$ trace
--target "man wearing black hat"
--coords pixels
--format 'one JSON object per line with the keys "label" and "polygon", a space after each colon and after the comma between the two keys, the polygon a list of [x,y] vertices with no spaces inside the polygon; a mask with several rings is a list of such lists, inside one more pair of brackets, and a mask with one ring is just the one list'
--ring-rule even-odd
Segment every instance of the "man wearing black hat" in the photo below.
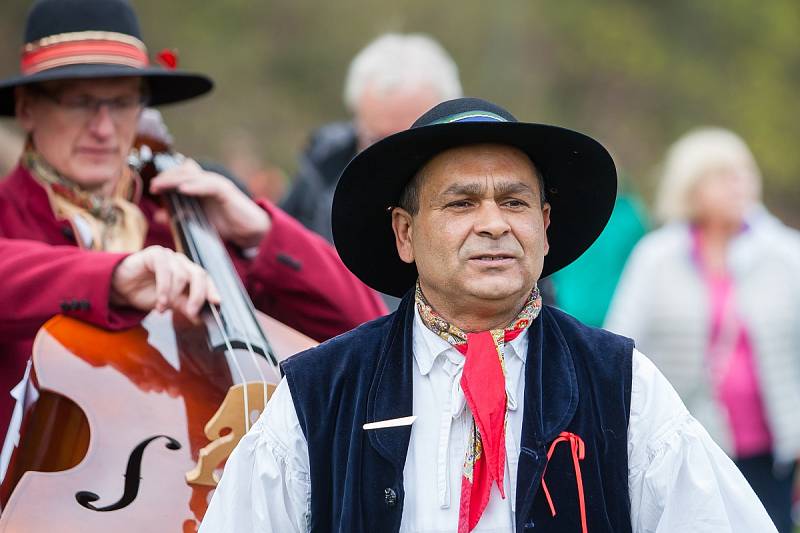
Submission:
{"label": "man wearing black hat", "polygon": [[412,128],[380,141],[355,158],[342,175],[333,201],[334,240],[345,264],[370,287],[404,298],[396,312],[284,361],[285,376],[261,418],[230,457],[201,529],[204,533],[227,531],[467,532],[472,531],[612,532],[775,531],[767,515],[740,473],[686,410],[669,384],[629,339],[583,325],[567,315],[542,304],[535,282],[577,258],[600,233],[614,207],[616,169],[607,151],[590,137],[557,127],[517,122],[508,111],[483,100],[465,98],[440,104],[418,119]]}
{"label": "man wearing black hat", "polygon": [[[159,57],[165,67],[151,66],[134,11],[126,0],[37,0],[28,16],[19,76],[0,82],[0,115],[15,116],[29,136],[19,165],[0,185],[0,255],[8,238],[90,249],[83,257],[70,252],[68,261],[37,263],[43,257],[53,257],[34,246],[29,253],[19,253],[20,244],[10,250],[18,260],[12,276],[3,280],[4,313],[14,313],[13,328],[5,328],[0,344],[0,433],[5,428],[12,408],[7,391],[21,378],[36,330],[49,318],[61,312],[113,330],[134,325],[151,309],[175,308],[192,317],[207,299],[218,299],[212,283],[203,269],[171,250],[173,239],[154,199],[143,193],[141,179],[127,164],[142,108],[186,100],[211,91],[212,83],[207,76],[175,70],[176,57],[166,54]],[[268,202],[254,202],[221,175],[203,171],[195,162],[189,161],[152,179],[149,192],[157,194],[173,189],[202,199],[207,215],[222,237],[236,253],[233,259],[257,307],[320,341],[382,314],[384,307],[379,298],[343,267],[334,249]],[[9,299],[26,286],[24,301]],[[31,285],[46,272],[47,285]]]}

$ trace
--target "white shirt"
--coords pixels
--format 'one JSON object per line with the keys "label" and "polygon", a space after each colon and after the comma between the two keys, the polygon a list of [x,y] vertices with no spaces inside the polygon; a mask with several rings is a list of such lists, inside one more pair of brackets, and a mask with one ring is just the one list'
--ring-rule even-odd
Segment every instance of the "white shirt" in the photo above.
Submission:
{"label": "white shirt", "polygon": [[[628,441],[629,491],[633,532],[641,533],[692,532],[776,532],[760,502],[739,471],[690,414],[666,379],[645,356],[634,350]],[[405,497],[400,532],[435,533],[457,530],[461,476],[467,435],[473,421],[459,385],[464,358],[458,351],[423,325],[415,312],[414,339],[413,413],[417,416],[412,428],[404,472]],[[199,532],[203,533],[307,532],[310,515],[310,471],[307,445],[296,414],[288,385],[282,380],[264,412],[228,459],[222,480],[213,497]],[[494,486],[488,506],[473,532],[514,532],[515,483],[523,414],[524,370],[528,339],[526,331],[505,346],[506,382],[509,406],[509,421],[506,442],[505,500]]]}

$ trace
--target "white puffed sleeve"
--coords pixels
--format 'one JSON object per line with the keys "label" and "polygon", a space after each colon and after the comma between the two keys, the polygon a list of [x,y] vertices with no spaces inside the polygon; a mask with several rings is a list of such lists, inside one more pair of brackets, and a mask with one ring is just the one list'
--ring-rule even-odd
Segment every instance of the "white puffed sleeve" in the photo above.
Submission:
{"label": "white puffed sleeve", "polygon": [[241,440],[227,461],[221,481],[214,494],[200,529],[200,533],[304,533],[309,530],[310,510],[310,487],[309,464],[307,444],[297,417],[289,388],[284,378],[276,389],[259,419]]}
{"label": "white puffed sleeve", "polygon": [[706,533],[770,533],[776,530],[762,505],[740,472],[704,429],[689,413],[668,381],[646,357],[634,350],[628,447],[629,465],[629,490],[633,531],[639,533],[701,532]]}

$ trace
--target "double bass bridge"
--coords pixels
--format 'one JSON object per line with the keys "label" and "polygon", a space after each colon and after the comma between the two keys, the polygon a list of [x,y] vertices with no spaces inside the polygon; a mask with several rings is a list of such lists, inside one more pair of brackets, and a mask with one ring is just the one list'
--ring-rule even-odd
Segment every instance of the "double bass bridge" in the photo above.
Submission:
{"label": "double bass bridge", "polygon": [[226,396],[219,408],[206,425],[204,429],[205,434],[211,441],[208,445],[200,449],[196,466],[186,474],[186,481],[191,485],[214,487],[219,483],[219,477],[215,471],[229,456],[242,437],[263,411],[267,400],[275,389],[275,385],[262,382],[250,382],[246,384],[238,384],[230,387]]}

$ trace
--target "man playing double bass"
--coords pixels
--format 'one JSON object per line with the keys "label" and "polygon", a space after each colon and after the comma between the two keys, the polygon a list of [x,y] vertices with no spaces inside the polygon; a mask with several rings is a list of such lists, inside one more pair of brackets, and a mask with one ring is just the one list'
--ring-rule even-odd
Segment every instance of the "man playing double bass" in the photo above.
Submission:
{"label": "man playing double bass", "polygon": [[[194,318],[205,302],[220,299],[206,271],[172,250],[171,232],[158,215],[159,207],[145,192],[137,174],[128,167],[127,159],[135,139],[138,119],[145,105],[155,106],[189,99],[211,91],[212,83],[206,76],[150,66],[135,14],[126,0],[38,0],[28,15],[19,76],[0,82],[0,115],[15,116],[29,137],[18,166],[0,185],[0,269],[3,275],[0,353],[0,432],[6,429],[11,411],[11,399],[6,392],[22,377],[36,331],[52,316],[61,313],[113,330],[136,325],[148,310],[175,309]],[[334,249],[267,201],[254,202],[222,176],[202,170],[194,161],[188,161],[153,178],[148,191],[156,195],[170,190],[200,198],[207,215],[232,252],[234,263],[256,307],[317,340],[324,340],[385,312],[380,299],[344,268]]]}

